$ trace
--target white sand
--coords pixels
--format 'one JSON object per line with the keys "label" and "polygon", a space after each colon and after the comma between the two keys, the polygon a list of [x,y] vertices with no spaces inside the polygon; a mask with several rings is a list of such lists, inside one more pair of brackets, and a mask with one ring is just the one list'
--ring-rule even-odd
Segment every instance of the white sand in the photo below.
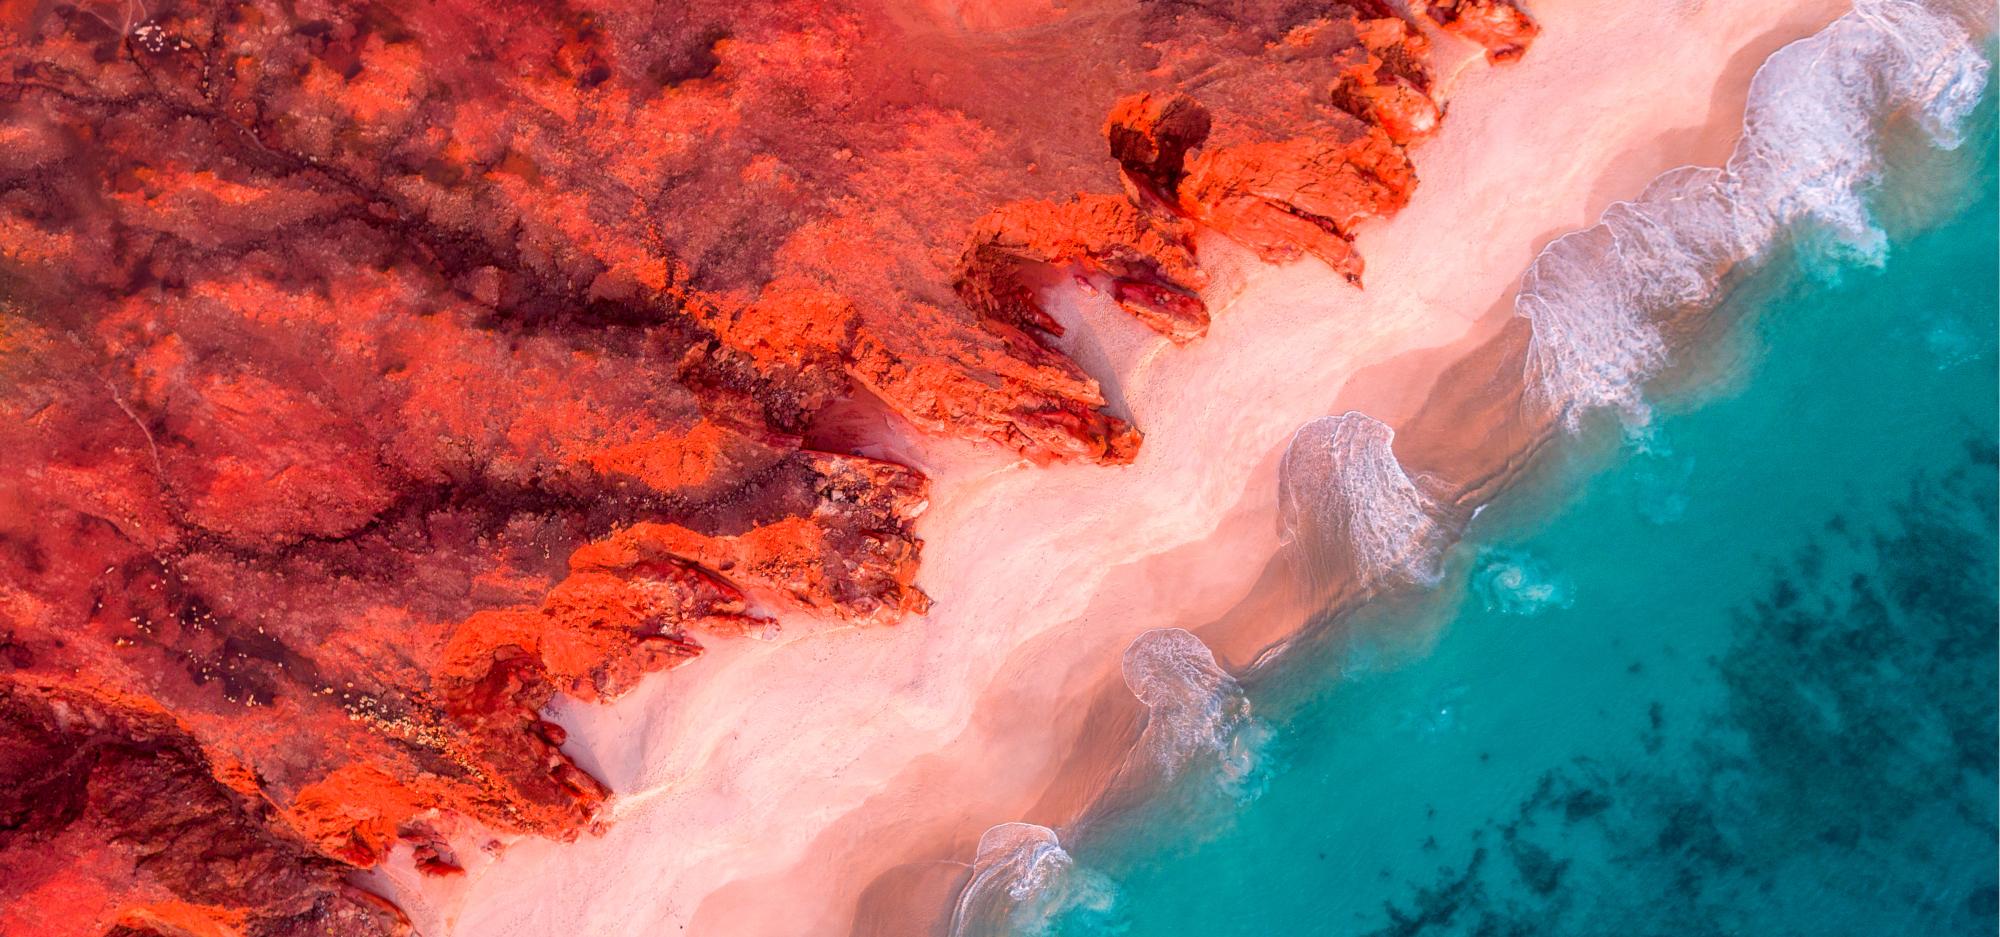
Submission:
{"label": "white sand", "polygon": [[1027,817],[1079,730],[1083,696],[1116,674],[1121,649],[1146,628],[1202,626],[1239,602],[1276,550],[1276,454],[1302,422],[1356,406],[1394,424],[1411,412],[1451,353],[1496,329],[1532,252],[1675,165],[1720,161],[1733,138],[1751,71],[1782,43],[1811,33],[1846,8],[1832,0],[1538,1],[1545,34],[1521,64],[1491,70],[1464,45],[1439,43],[1450,110],[1441,135],[1416,153],[1422,183],[1410,208],[1359,239],[1368,264],[1366,293],[1342,285],[1315,263],[1278,269],[1247,262],[1227,245],[1203,245],[1218,273],[1211,335],[1178,350],[1093,299],[1070,295],[1076,356],[1126,404],[1148,437],[1137,464],[1122,468],[1015,465],[978,447],[911,438],[886,449],[933,472],[934,499],[918,530],[927,541],[920,583],[937,601],[929,617],[889,630],[838,629],[790,620],[780,642],[715,641],[710,654],[609,706],[565,705],[554,715],[572,731],[568,750],[618,794],[606,833],[565,844],[524,840],[458,879],[422,880],[403,863],[374,879],[409,911],[427,937],[633,937],[681,933],[739,936],[848,933],[857,889],[928,843],[951,841],[962,860],[988,825]]}

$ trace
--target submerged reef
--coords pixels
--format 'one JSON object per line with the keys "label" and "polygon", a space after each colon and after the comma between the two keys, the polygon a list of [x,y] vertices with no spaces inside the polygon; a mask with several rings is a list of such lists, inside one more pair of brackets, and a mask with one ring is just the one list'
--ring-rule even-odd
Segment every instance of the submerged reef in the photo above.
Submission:
{"label": "submerged reef", "polygon": [[[1038,303],[1034,273],[1054,269],[1098,281],[1121,307],[1174,342],[1198,339],[1209,322],[1193,234],[1205,226],[1275,261],[1314,256],[1358,283],[1355,226],[1403,206],[1417,182],[1405,149],[1437,126],[1424,30],[1380,2],[1087,3],[1065,12],[880,2],[618,5],[266,2],[0,4],[0,702],[0,934],[365,935],[406,931],[399,912],[344,881],[406,843],[425,872],[457,872],[453,845],[503,835],[574,836],[595,822],[608,791],[563,754],[564,731],[539,715],[555,694],[606,699],[701,654],[704,641],[768,633],[779,609],[865,624],[889,624],[928,607],[914,582],[927,480],[915,469],[858,455],[840,414],[879,409],[930,433],[988,441],[1034,460],[1130,461],[1141,437],[1051,340],[1062,328]],[[1508,4],[1431,4],[1437,22],[1485,42]]]}
{"label": "submerged reef", "polygon": [[1868,933],[1972,934],[1990,932],[2000,888],[1993,865],[1996,697],[1995,604],[1995,448],[1984,433],[1936,472],[1919,478],[1880,524],[1835,514],[1774,572],[1766,596],[1737,610],[1734,641],[1712,662],[1725,694],[1694,742],[1666,745],[1657,701],[1641,734],[1643,761],[1582,759],[1554,767],[1516,808],[1472,833],[1465,862],[1440,868],[1436,880],[1410,883],[1408,898],[1386,906],[1370,937],[1464,934],[1727,933],[1793,934],[1799,906],[1823,907],[1816,920],[1843,920]]}

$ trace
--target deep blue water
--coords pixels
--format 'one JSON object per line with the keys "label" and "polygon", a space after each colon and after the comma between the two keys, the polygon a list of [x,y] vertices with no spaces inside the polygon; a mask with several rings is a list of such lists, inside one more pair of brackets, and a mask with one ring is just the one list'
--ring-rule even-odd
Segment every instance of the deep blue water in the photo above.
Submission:
{"label": "deep blue water", "polygon": [[1787,251],[1728,300],[1726,333],[1711,339],[1703,368],[1649,390],[1656,418],[1641,432],[1607,419],[1587,428],[1475,522],[1437,589],[1333,623],[1322,638],[1248,681],[1250,703],[1267,729],[1250,779],[1197,769],[1151,807],[1080,830],[1065,844],[1076,865],[1056,909],[1016,916],[1020,933],[1166,935],[1993,935],[1996,899],[1996,308],[1995,139],[1988,117],[1948,171],[1976,178],[1964,191],[1902,180],[1914,200],[1953,206],[1921,226],[1895,227],[1881,266],[1843,262],[1809,246]]}

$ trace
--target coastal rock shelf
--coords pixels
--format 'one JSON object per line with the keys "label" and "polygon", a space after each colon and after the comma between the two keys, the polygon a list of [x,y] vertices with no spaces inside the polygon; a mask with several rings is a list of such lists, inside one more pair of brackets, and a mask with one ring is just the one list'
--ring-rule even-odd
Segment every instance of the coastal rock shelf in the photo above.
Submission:
{"label": "coastal rock shelf", "polygon": [[[648,7],[244,2],[0,6],[0,644],[0,934],[361,936],[408,932],[403,913],[348,881],[404,845],[425,873],[449,877],[503,836],[573,837],[602,823],[608,789],[562,751],[567,733],[541,715],[552,699],[610,700],[720,641],[774,635],[781,613],[883,626],[929,607],[915,583],[928,481],[917,469],[864,455],[845,415],[862,412],[1049,462],[1128,463],[1141,434],[1055,341],[1064,330],[1039,297],[1052,272],[1085,281],[1172,343],[1196,341],[1211,325],[1196,234],[1211,230],[1274,262],[1312,256],[1359,284],[1356,227],[1404,207],[1417,182],[1407,151],[1440,121],[1425,28],[1376,0],[1321,5],[1084,3],[1071,10],[876,2],[698,3]],[[1515,58],[1535,31],[1520,10],[1499,1],[1428,5],[1435,24]]]}

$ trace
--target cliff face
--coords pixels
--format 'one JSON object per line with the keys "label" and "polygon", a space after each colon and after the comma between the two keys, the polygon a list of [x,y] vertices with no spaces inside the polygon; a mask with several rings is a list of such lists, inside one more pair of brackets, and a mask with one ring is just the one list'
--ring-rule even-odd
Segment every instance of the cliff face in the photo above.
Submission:
{"label": "cliff face", "polygon": [[1175,342],[1197,339],[1209,323],[1193,236],[1204,225],[1278,260],[1310,255],[1359,280],[1353,227],[1402,206],[1417,181],[1403,149],[1436,126],[1421,33],[1374,0],[1154,5],[1112,0],[969,22],[953,10],[882,2],[613,4],[267,3],[0,6],[0,607],[0,934],[391,934],[398,914],[341,881],[405,840],[430,872],[455,870],[445,833],[461,826],[561,837],[586,829],[607,792],[561,753],[562,731],[537,715],[555,693],[606,699],[700,654],[704,642],[767,632],[775,608],[882,625],[928,607],[913,583],[926,481],[914,469],[809,446],[819,416],[856,394],[930,432],[985,439],[1036,460],[1130,461],[1141,439],[1049,337],[1060,332],[1022,274],[1051,265],[1104,285],[1118,305]]}

